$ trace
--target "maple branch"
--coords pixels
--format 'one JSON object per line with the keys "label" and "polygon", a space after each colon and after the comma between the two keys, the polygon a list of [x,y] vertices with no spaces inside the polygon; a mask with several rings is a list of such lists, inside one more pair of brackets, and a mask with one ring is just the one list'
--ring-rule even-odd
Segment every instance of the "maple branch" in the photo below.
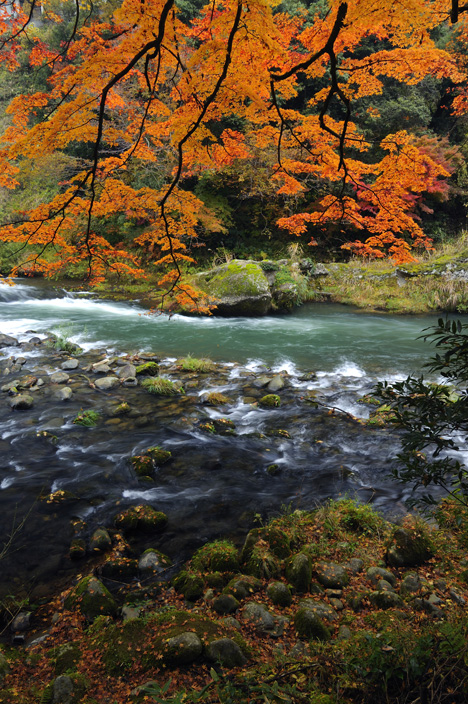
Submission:
{"label": "maple branch", "polygon": [[16,33],[8,37],[0,42],[0,49],[2,49],[9,43],[20,36],[21,34],[26,32],[26,29],[30,23],[32,19],[34,10],[36,5],[36,0],[31,0],[31,4],[29,13],[24,24],[20,27]]}
{"label": "maple branch", "polygon": [[183,165],[183,148],[185,144],[196,131],[199,127],[208,109],[215,99],[226,77],[232,58],[232,54],[234,38],[239,28],[240,21],[242,14],[242,2],[238,0],[237,8],[233,23],[229,35],[227,43],[225,60],[220,74],[211,93],[205,99],[199,114],[189,129],[178,143],[177,147],[178,155],[178,165],[173,179],[162,199],[159,204],[162,218],[164,222],[165,230],[171,256],[177,271],[177,277],[169,289],[163,294],[161,305],[163,304],[164,298],[168,295],[176,288],[181,276],[180,268],[177,260],[174,254],[171,234],[165,210],[166,203],[180,181]]}

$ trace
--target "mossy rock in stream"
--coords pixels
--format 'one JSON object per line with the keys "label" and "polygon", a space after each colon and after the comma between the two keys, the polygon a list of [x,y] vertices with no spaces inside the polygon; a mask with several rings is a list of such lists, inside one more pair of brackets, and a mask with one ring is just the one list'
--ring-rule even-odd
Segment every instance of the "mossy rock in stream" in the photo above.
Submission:
{"label": "mossy rock in stream", "polygon": [[152,361],[148,361],[136,367],[136,376],[157,376],[159,372],[159,366],[156,362]]}
{"label": "mossy rock in stream", "polygon": [[161,532],[165,527],[168,520],[166,514],[160,511],[157,511],[152,507],[148,505],[139,505],[137,506],[132,506],[116,515],[114,519],[114,523],[117,528],[126,532]]}
{"label": "mossy rock in stream", "polygon": [[261,407],[268,408],[278,408],[281,404],[281,400],[279,396],[275,394],[267,394],[260,399],[258,403]]}
{"label": "mossy rock in stream", "polygon": [[249,260],[232,260],[232,261],[205,272],[201,272],[194,277],[196,285],[204,291],[215,298],[217,306],[215,313],[222,315],[232,315],[253,316],[264,315],[269,312],[272,304],[272,297],[268,281],[263,270],[257,262]]}

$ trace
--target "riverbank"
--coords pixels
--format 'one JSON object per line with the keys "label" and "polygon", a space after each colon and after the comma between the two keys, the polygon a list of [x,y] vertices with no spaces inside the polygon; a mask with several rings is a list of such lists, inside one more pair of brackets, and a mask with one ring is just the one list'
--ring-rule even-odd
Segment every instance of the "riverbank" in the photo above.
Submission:
{"label": "riverbank", "polygon": [[[332,262],[316,263],[309,259],[292,258],[277,261],[260,259],[257,263],[263,269],[273,284],[276,276],[278,284],[272,296],[277,300],[276,310],[283,311],[308,302],[328,302],[349,305],[371,312],[384,312],[398,314],[422,314],[434,312],[465,313],[468,309],[468,246],[462,237],[456,244],[445,246],[425,255],[413,264],[395,266],[388,260],[364,261],[360,259],[354,259],[348,262]],[[96,287],[98,294],[113,300],[129,300],[137,298],[149,307],[161,308],[161,299],[155,283],[144,282],[118,283],[109,281]],[[173,312],[185,312],[175,306],[170,296],[163,302],[163,309]],[[190,274],[189,281],[196,286],[204,281],[203,277]],[[206,289],[216,298],[216,291],[212,285]],[[223,267],[218,264],[213,273]],[[219,314],[214,307],[213,315]],[[224,288],[220,294],[221,299],[224,294]]]}
{"label": "riverbank", "polygon": [[[132,566],[136,528],[127,523],[116,526],[102,543],[94,570],[47,603],[19,605],[6,627],[14,641],[0,653],[0,669],[3,686],[0,701],[10,704],[41,702],[104,704],[111,702],[282,702],[294,704],[367,704],[373,700],[397,704],[409,701],[465,703],[468,689],[466,677],[467,623],[466,515],[458,508],[445,503],[438,518],[442,528],[435,529],[415,518],[407,518],[401,526],[391,525],[368,506],[346,500],[327,504],[314,512],[292,511],[249,533],[241,550],[225,540],[205,545],[193,554],[183,570],[168,582],[164,558],[151,550],[134,566],[139,577],[129,577],[122,568]],[[106,576],[106,565],[113,565],[113,577]],[[115,576],[116,559],[120,559],[121,573]]]}

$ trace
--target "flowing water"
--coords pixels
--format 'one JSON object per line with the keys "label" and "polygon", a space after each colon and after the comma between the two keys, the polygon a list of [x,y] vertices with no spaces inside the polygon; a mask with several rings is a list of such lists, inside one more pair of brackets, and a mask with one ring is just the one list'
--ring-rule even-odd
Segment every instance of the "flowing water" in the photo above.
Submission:
{"label": "flowing water", "polygon": [[[401,509],[409,490],[394,483],[388,475],[398,448],[398,437],[386,430],[367,427],[340,413],[330,414],[306,401],[314,392],[321,403],[340,408],[361,419],[366,417],[370,409],[357,401],[379,379],[395,379],[419,372],[430,350],[420,338],[421,330],[435,322],[435,316],[400,317],[362,313],[343,306],[312,304],[286,315],[256,319],[148,315],[140,304],[102,301],[86,294],[68,294],[43,283],[20,281],[14,288],[0,284],[0,331],[26,341],[34,334],[44,338],[48,331],[66,335],[85,349],[84,361],[97,348],[117,353],[157,353],[168,376],[174,375],[173,360],[180,356],[208,357],[221,363],[217,373],[200,381],[191,377],[184,396],[173,399],[157,398],[137,389],[120,389],[118,394],[100,394],[77,383],[72,402],[57,401],[49,393],[29,411],[11,412],[5,392],[0,399],[0,530],[7,537],[27,514],[27,520],[3,560],[0,592],[26,584],[41,593],[51,576],[68,576],[75,568],[67,554],[72,537],[71,518],[86,520],[85,538],[99,525],[110,525],[116,512],[132,504],[146,502],[169,514],[169,526],[155,543],[177,562],[204,541],[226,535],[238,541],[252,525],[255,514],[271,515],[285,507],[308,509],[326,498],[346,493],[370,501],[390,514]],[[173,452],[173,460],[159,469],[152,485],[143,483],[134,475],[128,457],[158,443]],[[281,409],[264,410],[251,402],[264,393],[254,386],[259,374],[284,371],[287,382]],[[71,422],[77,411],[87,407],[97,408],[106,420],[95,428],[80,428]],[[215,435],[202,431],[201,423],[222,417],[234,421],[236,436]],[[206,390],[222,391],[231,401],[219,410],[201,405],[201,393]],[[45,376],[58,369],[65,358],[43,352],[37,363]],[[4,348],[4,356],[26,357],[25,368],[34,367],[37,350]],[[111,404],[126,399],[136,411],[124,420],[113,418]],[[72,495],[64,504],[57,505],[40,498],[63,488]],[[54,446],[40,435],[43,430],[58,437]],[[279,472],[271,477],[269,465],[276,464]],[[314,371],[317,377],[308,379],[303,374]]]}

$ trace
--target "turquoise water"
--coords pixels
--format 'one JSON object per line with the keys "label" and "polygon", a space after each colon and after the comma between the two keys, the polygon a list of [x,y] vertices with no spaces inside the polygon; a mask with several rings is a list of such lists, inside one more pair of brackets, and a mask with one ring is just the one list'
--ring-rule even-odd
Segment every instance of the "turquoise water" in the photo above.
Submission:
{"label": "turquoise water", "polygon": [[12,288],[4,286],[0,291],[2,332],[15,335],[32,329],[43,332],[49,330],[65,334],[85,347],[100,345],[120,350],[148,350],[165,357],[189,354],[244,364],[254,360],[273,366],[294,366],[300,369],[329,371],[351,364],[372,375],[418,372],[431,349],[419,338],[421,331],[435,322],[438,316],[395,316],[363,313],[344,306],[328,304],[309,304],[287,315],[258,318],[228,318],[149,315],[140,304],[102,301],[75,294],[67,295],[63,292],[27,282]]}

